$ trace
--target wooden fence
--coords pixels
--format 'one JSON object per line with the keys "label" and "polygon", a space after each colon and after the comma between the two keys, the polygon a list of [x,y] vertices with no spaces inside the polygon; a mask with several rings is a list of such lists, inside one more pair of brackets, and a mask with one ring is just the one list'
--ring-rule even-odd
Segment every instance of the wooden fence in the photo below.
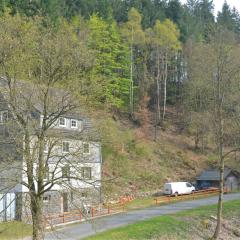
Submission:
{"label": "wooden fence", "polygon": [[[126,210],[126,204],[134,200],[133,196],[124,196],[119,198],[119,201],[114,203],[109,203],[96,206],[89,207],[89,208],[84,210],[80,209],[70,212],[65,212],[61,214],[53,214],[46,217],[45,220],[47,226],[51,226],[77,221],[91,220],[97,217],[110,215],[113,214],[123,212]],[[186,195],[170,196],[170,195],[154,198],[154,203],[156,205],[169,203],[181,200],[188,200],[193,199],[193,200],[198,198],[211,196],[215,195],[219,193],[219,189],[215,188],[197,191],[196,191],[191,194]],[[227,192],[226,188],[224,192]]]}
{"label": "wooden fence", "polygon": [[69,222],[88,220],[89,220],[93,219],[97,217],[118,213],[125,211],[125,205],[129,202],[133,200],[133,196],[123,196],[125,197],[120,197],[118,202],[114,203],[109,203],[96,206],[92,206],[87,209],[84,210],[80,209],[74,211],[61,213],[57,214],[52,214],[45,217],[45,221],[46,225],[51,226],[52,226]]}
{"label": "wooden fence", "polygon": [[[158,197],[154,199],[154,203],[158,205],[159,204],[164,203],[168,203],[180,200],[186,200],[190,199],[194,200],[194,199],[202,197],[206,197],[218,194],[219,193],[219,189],[217,188],[213,188],[209,189],[196,191],[191,194],[182,195],[174,196],[170,196],[170,195]],[[226,192],[227,192],[226,188],[225,191]]]}

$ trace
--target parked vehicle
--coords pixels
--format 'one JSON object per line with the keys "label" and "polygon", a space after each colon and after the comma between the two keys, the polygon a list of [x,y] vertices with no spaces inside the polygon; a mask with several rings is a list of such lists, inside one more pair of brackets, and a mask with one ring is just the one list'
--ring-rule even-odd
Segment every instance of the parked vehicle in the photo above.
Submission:
{"label": "parked vehicle", "polygon": [[190,194],[194,192],[195,190],[195,188],[191,183],[187,182],[169,182],[171,183],[166,183],[164,186],[164,194],[178,196],[176,195],[186,194]]}

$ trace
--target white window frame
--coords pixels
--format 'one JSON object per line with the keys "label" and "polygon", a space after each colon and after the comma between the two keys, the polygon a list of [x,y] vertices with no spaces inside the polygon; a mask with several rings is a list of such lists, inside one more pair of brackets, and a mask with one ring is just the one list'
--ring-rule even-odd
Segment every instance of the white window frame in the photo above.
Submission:
{"label": "white window frame", "polygon": [[[0,124],[3,124],[7,122],[8,120],[8,110],[2,110],[4,111],[0,111]],[[7,120],[5,121],[3,121],[3,116],[6,112],[7,116]]]}
{"label": "white window frame", "polygon": [[[63,117],[60,117],[59,120],[59,125],[58,123],[59,127],[66,127],[67,125],[67,119]],[[61,119],[64,119],[64,125],[62,124],[61,123]]]}
{"label": "white window frame", "polygon": [[[71,119],[70,123],[70,127],[75,129],[78,128],[78,120],[74,119]],[[76,122],[76,126],[72,126],[72,122]]]}
{"label": "white window frame", "polygon": [[[68,141],[62,141],[62,152],[65,153],[69,153],[70,152],[70,142]],[[68,149],[69,151],[64,151],[64,146],[63,148],[64,143],[68,143]]]}

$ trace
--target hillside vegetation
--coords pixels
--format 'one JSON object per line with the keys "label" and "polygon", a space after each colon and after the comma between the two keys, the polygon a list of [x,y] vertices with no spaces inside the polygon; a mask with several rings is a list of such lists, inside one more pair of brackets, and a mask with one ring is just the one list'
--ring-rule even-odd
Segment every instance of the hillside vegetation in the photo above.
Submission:
{"label": "hillside vegetation", "polygon": [[[216,167],[218,160],[214,144],[210,138],[208,145],[203,151],[195,148],[195,138],[190,131],[180,131],[179,126],[181,122],[176,115],[176,109],[168,106],[167,116],[167,120],[164,128],[159,127],[158,132],[157,141],[154,141],[154,125],[150,123],[147,127],[142,127],[130,120],[126,115],[122,114],[114,118],[109,114],[101,118],[102,113],[97,118],[97,125],[101,132],[103,140],[103,184],[106,197],[115,198],[120,195],[129,194],[133,194],[138,196],[145,192],[151,194],[162,190],[164,183],[168,181],[186,181],[195,182],[197,176],[203,169],[211,167]],[[238,162],[233,158],[229,158],[226,165],[240,170]]]}
{"label": "hillside vegetation", "polygon": [[217,159],[215,155],[209,149],[202,153],[198,150],[194,150],[194,141],[192,136],[186,133],[179,133],[175,124],[169,119],[167,128],[158,132],[157,141],[154,141],[154,126],[150,124],[148,127],[148,135],[145,134],[146,130],[140,127],[125,117],[121,116],[117,119],[113,119],[110,114],[107,118],[105,114],[104,119],[98,120],[98,125],[102,131],[103,139],[103,176],[105,181],[103,183],[105,192],[109,197],[117,195],[130,194],[138,194],[138,192],[148,192],[152,193],[162,189],[164,182],[169,181],[195,181],[195,177],[205,168],[215,164]]}

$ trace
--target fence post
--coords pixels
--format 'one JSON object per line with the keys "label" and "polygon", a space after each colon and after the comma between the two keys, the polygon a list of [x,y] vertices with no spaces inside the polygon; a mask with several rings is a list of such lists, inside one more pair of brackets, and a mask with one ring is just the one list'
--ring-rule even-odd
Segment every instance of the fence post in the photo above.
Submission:
{"label": "fence post", "polygon": [[95,208],[91,207],[91,213],[92,219],[94,216],[94,209]]}
{"label": "fence post", "polygon": [[63,223],[65,223],[64,214],[63,212]]}
{"label": "fence post", "polygon": [[108,203],[108,214],[110,214],[110,205]]}
{"label": "fence post", "polygon": [[79,213],[80,221],[82,221],[82,210],[80,208]]}

